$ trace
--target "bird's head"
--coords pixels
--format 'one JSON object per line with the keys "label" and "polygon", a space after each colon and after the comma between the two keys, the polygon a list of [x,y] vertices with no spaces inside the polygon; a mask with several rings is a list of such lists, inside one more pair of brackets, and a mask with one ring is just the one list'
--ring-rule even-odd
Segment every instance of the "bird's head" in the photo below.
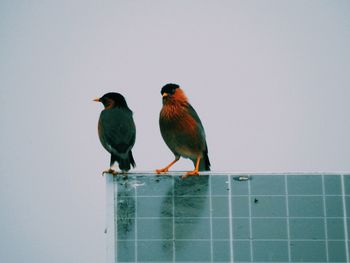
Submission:
{"label": "bird's head", "polygon": [[107,93],[100,98],[94,99],[94,101],[99,102],[100,102],[104,105],[105,109],[108,109],[116,107],[124,108],[128,108],[126,101],[123,95],[122,95],[118,93],[110,92],[111,93]]}
{"label": "bird's head", "polygon": [[162,87],[161,92],[161,94],[163,98],[163,104],[170,103],[183,102],[187,102],[187,98],[183,91],[178,84],[169,83]]}

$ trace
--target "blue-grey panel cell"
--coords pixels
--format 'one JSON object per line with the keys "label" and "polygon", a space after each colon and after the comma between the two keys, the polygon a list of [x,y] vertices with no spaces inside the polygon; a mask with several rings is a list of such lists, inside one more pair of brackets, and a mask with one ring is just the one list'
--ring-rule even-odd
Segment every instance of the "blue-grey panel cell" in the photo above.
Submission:
{"label": "blue-grey panel cell", "polygon": [[230,254],[230,241],[214,241],[213,244],[213,261],[216,262],[230,262],[231,255]]}
{"label": "blue-grey panel cell", "polygon": [[172,261],[173,255],[173,242],[171,241],[138,241],[137,244],[137,250],[138,254],[137,256],[138,261],[136,262],[157,262]]}
{"label": "blue-grey panel cell", "polygon": [[125,218],[120,218],[118,219],[117,220],[116,230],[117,232],[117,240],[134,240],[135,238],[135,219]]}
{"label": "blue-grey panel cell", "polygon": [[137,226],[138,232],[137,230],[138,239],[172,239],[173,237],[173,220],[168,218],[164,218],[144,219],[141,218],[137,220]]}
{"label": "blue-grey panel cell", "polygon": [[251,198],[251,202],[252,216],[255,217],[282,217],[286,216],[286,201],[285,196],[261,196],[257,197],[253,197]]}
{"label": "blue-grey panel cell", "polygon": [[321,196],[289,196],[289,215],[292,217],[322,217],[324,216],[323,205],[323,197]]}
{"label": "blue-grey panel cell", "polygon": [[325,235],[324,220],[323,218],[318,219],[304,218],[291,218],[290,221],[290,238],[293,239],[325,239]]}
{"label": "blue-grey panel cell", "polygon": [[325,194],[328,195],[341,195],[341,177],[338,175],[326,175],[324,176],[325,190]]}
{"label": "blue-grey panel cell", "polygon": [[288,261],[288,245],[287,241],[253,241],[253,261],[256,262],[284,262]]}
{"label": "blue-grey panel cell", "polygon": [[135,242],[127,241],[119,241],[117,242],[116,257],[116,262],[135,262]]}
{"label": "blue-grey panel cell", "polygon": [[320,175],[289,175],[288,177],[287,175],[288,189],[288,194],[291,195],[321,195],[323,194],[322,187],[322,176]]}
{"label": "blue-grey panel cell", "polygon": [[343,215],[343,206],[342,197],[340,196],[326,196],[326,213],[327,217],[342,217]]}
{"label": "blue-grey panel cell", "polygon": [[[234,262],[251,262],[250,243],[249,241],[234,241],[233,244],[233,252]],[[233,261],[228,261],[231,262]]]}
{"label": "blue-grey panel cell", "polygon": [[210,177],[211,183],[211,192],[213,196],[218,195],[228,195],[228,176],[224,175],[215,175]]}
{"label": "blue-grey panel cell", "polygon": [[166,176],[160,175],[162,176],[152,176],[138,177],[138,181],[137,194],[139,196],[163,196],[168,195],[172,196],[173,194],[173,178],[170,176]]}
{"label": "blue-grey panel cell", "polygon": [[232,216],[235,217],[248,217],[249,215],[249,197],[247,196],[233,196],[232,199]]}
{"label": "blue-grey panel cell", "polygon": [[174,201],[175,205],[175,217],[209,217],[210,215],[209,199],[206,197],[193,197],[187,196],[189,197],[175,197]]}
{"label": "blue-grey panel cell", "polygon": [[189,262],[206,262],[211,260],[211,245],[210,241],[176,241],[175,244],[176,250],[175,248],[176,253],[175,254],[176,262],[186,261]]}
{"label": "blue-grey panel cell", "polygon": [[265,175],[263,176],[253,176],[250,182],[251,186],[251,194],[254,195],[281,195],[285,194],[285,181],[284,176],[276,176],[272,175],[272,176]]}
{"label": "blue-grey panel cell", "polygon": [[344,239],[344,222],[342,218],[340,219],[327,218],[327,227],[328,239]]}
{"label": "blue-grey panel cell", "polygon": [[201,175],[203,176],[191,176],[185,179],[186,180],[179,178],[181,177],[174,177],[174,192],[176,197],[189,196],[207,196],[209,192],[209,176],[205,175]]}
{"label": "blue-grey panel cell", "polygon": [[210,239],[210,220],[207,218],[176,218],[175,221],[175,237],[177,240],[180,239]]}
{"label": "blue-grey panel cell", "polygon": [[115,192],[117,196],[117,194],[120,196],[134,196],[135,194],[135,177],[133,176],[114,176],[113,181],[114,179]]}
{"label": "blue-grey panel cell", "polygon": [[328,244],[329,262],[346,262],[346,253],[345,242],[343,241],[329,241]]}
{"label": "blue-grey panel cell", "polygon": [[136,176],[137,177],[136,175],[128,174],[118,174],[117,176],[113,176],[113,182],[116,183],[121,183],[125,181],[130,181],[135,180]]}
{"label": "blue-grey panel cell", "polygon": [[249,220],[248,218],[246,219],[234,218],[232,219],[233,231],[233,239],[250,239],[250,231]]}
{"label": "blue-grey panel cell", "polygon": [[212,213],[211,211],[212,217],[229,217],[228,210],[229,212],[228,205],[228,197],[212,197],[211,201],[212,205]]}
{"label": "blue-grey panel cell", "polygon": [[253,218],[252,221],[252,235],[253,239],[287,239],[287,220],[285,219],[271,219]]}
{"label": "blue-grey panel cell", "polygon": [[229,217],[228,198],[229,197],[212,197],[212,217]]}
{"label": "blue-grey panel cell", "polygon": [[230,231],[229,222],[229,218],[220,219],[216,218],[213,218],[212,221],[212,238],[215,239],[229,239],[230,237]]}
{"label": "blue-grey panel cell", "polygon": [[141,198],[137,198],[137,216],[140,217],[172,217],[173,213],[172,198],[170,197],[139,197]]}
{"label": "blue-grey panel cell", "polygon": [[136,206],[135,199],[134,197],[118,196],[115,203],[115,211],[117,215],[117,218],[120,219],[135,218]]}
{"label": "blue-grey panel cell", "polygon": [[235,179],[236,177],[231,176],[231,195],[247,195],[249,194],[248,187],[248,181],[240,181]]}
{"label": "blue-grey panel cell", "polygon": [[293,262],[325,262],[327,261],[326,254],[326,246],[324,241],[292,241],[291,244],[291,258]]}
{"label": "blue-grey panel cell", "polygon": [[344,175],[344,187],[345,193],[346,195],[350,195],[350,175]]}
{"label": "blue-grey panel cell", "polygon": [[[114,176],[113,175],[112,180],[115,185],[117,181],[118,183],[118,180],[121,180],[120,176]],[[119,178],[118,179],[118,177],[119,177]]]}
{"label": "blue-grey panel cell", "polygon": [[348,217],[350,214],[350,196],[346,196],[345,199],[345,205]]}

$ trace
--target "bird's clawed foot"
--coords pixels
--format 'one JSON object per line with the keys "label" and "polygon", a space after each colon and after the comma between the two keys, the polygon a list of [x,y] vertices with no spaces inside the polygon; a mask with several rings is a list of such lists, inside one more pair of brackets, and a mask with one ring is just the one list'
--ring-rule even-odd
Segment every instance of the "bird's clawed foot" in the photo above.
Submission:
{"label": "bird's clawed foot", "polygon": [[167,168],[159,169],[155,170],[156,173],[159,174],[168,172],[168,168],[166,167]]}
{"label": "bird's clawed foot", "polygon": [[106,173],[108,173],[114,175],[118,175],[118,172],[110,168],[109,169],[102,172],[102,176]]}
{"label": "bird's clawed foot", "polygon": [[164,168],[162,169],[158,169],[155,171],[157,174],[164,173],[168,172],[169,168],[175,163],[179,160],[180,157],[178,157],[180,156],[176,157],[174,161],[173,161]]}
{"label": "bird's clawed foot", "polygon": [[194,171],[186,172],[186,174],[180,177],[183,179],[185,179],[189,177],[190,176],[195,176],[195,175],[199,176],[199,174],[198,170],[192,170]]}

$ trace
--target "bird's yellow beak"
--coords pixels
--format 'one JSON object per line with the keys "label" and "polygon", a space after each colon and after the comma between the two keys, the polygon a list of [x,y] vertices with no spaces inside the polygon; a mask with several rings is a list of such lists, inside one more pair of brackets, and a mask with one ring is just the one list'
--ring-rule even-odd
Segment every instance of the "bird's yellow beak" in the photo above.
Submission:
{"label": "bird's yellow beak", "polygon": [[100,102],[100,98],[97,98],[92,101],[99,102]]}
{"label": "bird's yellow beak", "polygon": [[161,96],[166,97],[170,94],[166,93],[162,93],[164,94]]}

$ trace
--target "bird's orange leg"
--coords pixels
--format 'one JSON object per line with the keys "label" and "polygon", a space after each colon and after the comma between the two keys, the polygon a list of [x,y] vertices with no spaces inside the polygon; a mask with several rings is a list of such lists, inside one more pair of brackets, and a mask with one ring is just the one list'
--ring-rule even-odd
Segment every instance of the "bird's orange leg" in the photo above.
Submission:
{"label": "bird's orange leg", "polygon": [[194,170],[186,173],[184,176],[181,177],[184,179],[188,177],[188,176],[199,175],[198,169],[199,171],[199,166],[201,158],[202,157],[198,156],[197,159],[196,165]]}
{"label": "bird's orange leg", "polygon": [[115,170],[111,168],[113,167],[109,168],[109,169],[102,172],[102,176],[106,173],[108,173],[114,175],[118,175],[118,172]]}
{"label": "bird's orange leg", "polygon": [[174,161],[173,161],[165,167],[162,169],[157,169],[155,172],[158,174],[167,172],[171,166],[177,162],[180,158],[181,157],[176,157]]}

